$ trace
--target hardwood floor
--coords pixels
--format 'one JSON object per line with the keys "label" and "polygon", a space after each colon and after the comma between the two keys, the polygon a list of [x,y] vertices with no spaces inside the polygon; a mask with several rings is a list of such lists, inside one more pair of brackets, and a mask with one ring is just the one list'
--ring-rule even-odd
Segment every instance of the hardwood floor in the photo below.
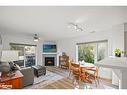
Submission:
{"label": "hardwood floor", "polygon": [[59,80],[44,87],[41,89],[115,89],[113,88],[117,89],[118,87],[111,84],[111,81],[102,79],[99,79],[100,82],[98,86],[96,87],[95,83],[94,82],[91,84],[81,82],[80,85],[76,84],[74,86],[74,83],[73,83],[71,78],[69,76],[68,78],[69,71],[65,69],[62,69],[57,67],[49,66],[51,67],[47,67],[47,70],[55,73],[60,75],[64,77],[65,78],[63,78]]}

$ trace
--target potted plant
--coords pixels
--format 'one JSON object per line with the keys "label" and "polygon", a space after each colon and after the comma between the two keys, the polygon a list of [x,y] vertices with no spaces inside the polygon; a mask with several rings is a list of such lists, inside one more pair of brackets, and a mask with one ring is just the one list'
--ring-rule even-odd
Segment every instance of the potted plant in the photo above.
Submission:
{"label": "potted plant", "polygon": [[121,57],[121,55],[122,51],[120,49],[116,48],[114,52],[116,57]]}

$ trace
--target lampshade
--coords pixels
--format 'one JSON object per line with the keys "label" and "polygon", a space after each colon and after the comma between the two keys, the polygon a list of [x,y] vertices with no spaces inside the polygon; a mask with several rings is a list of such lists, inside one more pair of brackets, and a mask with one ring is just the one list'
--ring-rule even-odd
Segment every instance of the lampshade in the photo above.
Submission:
{"label": "lampshade", "polygon": [[4,50],[6,51],[2,51],[1,61],[6,62],[15,61],[19,60],[18,51],[12,50]]}

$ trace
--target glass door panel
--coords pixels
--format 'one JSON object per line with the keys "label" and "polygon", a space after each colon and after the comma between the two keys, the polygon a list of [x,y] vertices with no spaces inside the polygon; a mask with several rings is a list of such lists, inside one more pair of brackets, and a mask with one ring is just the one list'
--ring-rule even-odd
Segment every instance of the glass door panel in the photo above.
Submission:
{"label": "glass door panel", "polygon": [[[21,61],[20,66],[25,66],[24,61],[24,46],[22,45],[17,45],[13,44],[15,45],[9,45],[11,46],[11,50],[18,50],[19,52],[19,60],[22,60],[22,63]],[[18,63],[18,65],[19,65],[19,64]]]}
{"label": "glass door panel", "polygon": [[10,44],[11,50],[18,50],[19,52],[19,60],[22,60],[22,65],[19,66],[22,66],[27,67],[35,65],[36,61],[36,46],[26,45],[14,44]]}
{"label": "glass door panel", "polygon": [[35,52],[36,48],[35,46],[25,46],[25,66],[27,67],[35,65],[36,61],[35,58],[36,60],[36,53],[35,55],[36,51]]}
{"label": "glass door panel", "polygon": [[88,43],[90,44],[82,44],[78,46],[78,61],[83,61],[84,60],[86,62],[90,63],[94,63],[95,58],[94,60],[96,48],[96,44],[92,43]]}
{"label": "glass door panel", "polygon": [[107,42],[100,42],[102,43],[98,43],[97,50],[97,61],[99,61],[103,59],[107,56]]}

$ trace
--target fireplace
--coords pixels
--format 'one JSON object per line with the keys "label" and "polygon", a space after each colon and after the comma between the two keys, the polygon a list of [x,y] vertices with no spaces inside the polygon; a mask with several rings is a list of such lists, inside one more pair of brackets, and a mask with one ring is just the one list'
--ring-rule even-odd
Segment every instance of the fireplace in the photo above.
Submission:
{"label": "fireplace", "polygon": [[54,66],[55,65],[55,61],[54,63],[55,59],[54,57],[45,57],[45,66]]}

